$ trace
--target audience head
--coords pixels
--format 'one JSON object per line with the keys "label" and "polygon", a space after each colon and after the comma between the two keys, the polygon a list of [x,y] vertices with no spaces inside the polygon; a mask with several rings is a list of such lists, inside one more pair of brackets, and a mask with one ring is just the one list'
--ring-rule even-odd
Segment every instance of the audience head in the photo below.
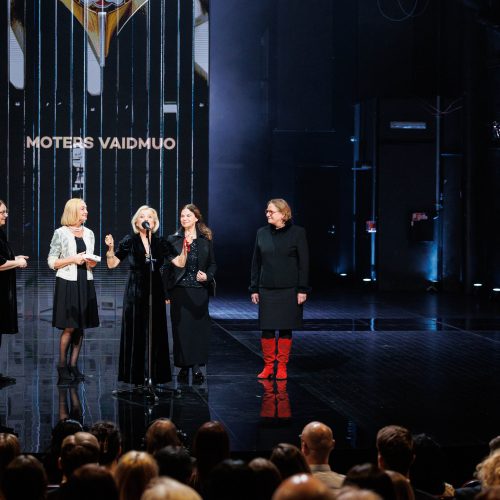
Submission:
{"label": "audience head", "polygon": [[83,465],[90,463],[97,464],[99,459],[99,444],[95,436],[87,432],[79,432],[66,437],[62,442],[60,458],[60,466],[65,478],[68,479],[75,470]]}
{"label": "audience head", "polygon": [[283,481],[276,491],[272,498],[274,500],[331,500],[335,499],[335,494],[322,482],[310,474],[300,473],[292,476]]}
{"label": "audience head", "polygon": [[477,467],[477,476],[480,481],[483,488],[491,487],[496,486],[500,486],[500,451],[496,451],[484,459]]}
{"label": "audience head", "polygon": [[68,480],[65,488],[61,490],[62,500],[118,500],[118,489],[110,471],[104,467],[97,464],[86,464],[75,470]]}
{"label": "audience head", "polygon": [[400,473],[395,471],[387,470],[385,472],[391,480],[393,485],[396,498],[396,500],[415,500],[415,495],[409,479]]}
{"label": "audience head", "polygon": [[275,491],[281,482],[281,475],[278,469],[270,460],[263,458],[256,458],[248,463],[251,470],[253,470],[256,487],[255,497],[261,500],[270,500],[272,497]]}
{"label": "audience head", "polygon": [[489,445],[489,447],[490,453],[494,453],[495,451],[500,450],[500,435],[490,440]]}
{"label": "audience head", "polygon": [[234,460],[228,459],[222,461],[213,468],[209,475],[208,482],[204,497],[208,500],[231,500],[235,499],[248,500],[253,500],[256,498],[255,491],[255,479],[252,471],[246,463],[240,460]]}
{"label": "audience head", "polygon": [[0,433],[0,479],[3,475],[3,472],[10,462],[20,454],[20,446],[18,438],[14,434],[6,433]]}
{"label": "audience head", "polygon": [[99,443],[100,450],[99,459],[99,464],[109,467],[112,464],[121,456],[122,444],[121,434],[118,428],[114,423],[107,421],[102,421],[94,424],[90,429],[90,433],[94,435]]}
{"label": "audience head", "polygon": [[365,490],[350,486],[344,486],[336,492],[336,500],[383,500],[378,494],[370,490]]}
{"label": "audience head", "polygon": [[311,473],[309,466],[300,450],[294,445],[286,443],[280,443],[273,448],[270,458],[270,460],[278,469],[283,480],[295,474],[306,473]]}
{"label": "audience head", "polygon": [[161,477],[151,480],[143,494],[140,500],[202,500],[201,496],[192,488],[169,477]]}
{"label": "audience head", "polygon": [[193,460],[188,451],[183,446],[166,446],[155,453],[154,457],[159,467],[159,476],[168,476],[184,484],[188,484],[193,472]]}
{"label": "audience head", "polygon": [[2,482],[2,489],[5,500],[40,500],[45,498],[48,483],[45,471],[41,463],[34,457],[30,455],[19,455],[11,461],[5,470]]}
{"label": "audience head", "polygon": [[409,430],[403,427],[394,425],[390,425],[380,429],[377,435],[376,444],[378,452],[378,460],[380,468],[393,470],[399,472],[408,477],[410,467],[414,458],[414,445],[412,436]]}
{"label": "audience head", "polygon": [[343,485],[346,486],[353,486],[361,489],[370,490],[378,494],[385,500],[395,500],[395,490],[392,482],[390,478],[385,472],[375,465],[370,463],[353,466],[347,473]]}
{"label": "audience head", "polygon": [[82,432],[84,430],[82,425],[79,421],[72,419],[64,419],[59,421],[52,430],[51,439],[51,452],[53,452],[58,456],[60,452],[63,440],[68,436],[72,435],[78,432]]}
{"label": "audience head", "polygon": [[437,496],[444,494],[445,486],[444,475],[445,477],[444,455],[439,444],[426,434],[420,434],[413,437],[414,443],[414,447],[415,459],[411,466],[410,473],[411,483],[415,488]]}
{"label": "audience head", "polygon": [[230,458],[230,450],[229,437],[223,425],[217,421],[210,421],[201,425],[195,434],[193,439],[192,450],[193,455],[197,460],[197,472],[202,475],[208,474],[212,468],[223,460]]}
{"label": "audience head", "polygon": [[150,480],[158,476],[158,465],[152,456],[148,452],[134,451],[129,451],[121,457],[115,470],[115,480],[118,487],[120,500],[139,500],[141,496]]}
{"label": "audience head", "polygon": [[301,436],[301,450],[309,464],[328,464],[329,456],[335,445],[335,442],[331,428],[323,423],[314,421],[306,425],[303,430]]}
{"label": "audience head", "polygon": [[153,454],[165,446],[181,446],[182,444],[178,436],[177,429],[174,423],[169,418],[160,418],[153,421],[148,428],[145,435],[145,446],[148,453]]}

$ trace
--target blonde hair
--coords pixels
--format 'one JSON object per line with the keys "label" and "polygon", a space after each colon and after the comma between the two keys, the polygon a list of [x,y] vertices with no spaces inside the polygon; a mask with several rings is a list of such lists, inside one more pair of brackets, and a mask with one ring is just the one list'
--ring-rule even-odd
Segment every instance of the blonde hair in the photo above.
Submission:
{"label": "blonde hair", "polygon": [[120,459],[115,470],[114,476],[119,489],[119,496],[120,500],[136,499],[140,498],[151,479],[158,477],[159,469],[156,461],[153,456],[146,452],[136,451],[130,451],[123,455]]}
{"label": "blonde hair", "polygon": [[196,224],[196,227],[200,233],[204,236],[209,240],[213,239],[212,238],[213,234],[211,230],[204,222],[201,212],[197,206],[193,204],[186,204],[181,208],[180,213],[186,209],[192,212],[198,220]]}
{"label": "blonde hair", "polygon": [[83,199],[79,198],[72,198],[66,202],[63,213],[61,219],[61,225],[66,226],[70,226],[74,225],[78,223],[80,218],[80,208],[82,203],[85,203]]}
{"label": "blonde hair", "polygon": [[500,486],[500,451],[495,451],[480,463],[477,467],[477,476],[481,482],[482,486],[485,487]]}
{"label": "blonde hair", "polygon": [[137,220],[141,212],[145,210],[149,210],[153,213],[154,221],[154,225],[151,232],[156,233],[159,228],[159,224],[160,226],[158,215],[156,210],[147,205],[143,205],[138,209],[132,218],[131,222],[132,228],[134,233],[138,234],[139,232],[136,225]]}
{"label": "blonde hair", "polygon": [[269,200],[266,206],[267,207],[271,204],[275,205],[279,212],[283,214],[283,219],[285,222],[291,219],[292,217],[292,213],[291,209],[289,205],[285,200],[280,198],[275,198],[277,199],[273,199]]}
{"label": "blonde hair", "polygon": [[151,480],[147,488],[143,494],[140,500],[202,500],[201,496],[191,487],[169,477],[164,476]]}

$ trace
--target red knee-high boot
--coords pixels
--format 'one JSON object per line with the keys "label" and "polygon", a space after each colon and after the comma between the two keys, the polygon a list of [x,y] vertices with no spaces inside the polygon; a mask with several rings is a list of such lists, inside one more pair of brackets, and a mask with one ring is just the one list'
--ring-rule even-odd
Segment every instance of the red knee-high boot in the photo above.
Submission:
{"label": "red knee-high boot", "polygon": [[277,380],[282,380],[287,379],[287,364],[289,360],[290,350],[291,352],[292,339],[280,338],[278,340],[278,355],[277,353],[278,367],[276,377]]}
{"label": "red knee-high boot", "polygon": [[258,378],[271,378],[274,373],[274,362],[276,358],[276,338],[269,339],[261,338],[261,346],[263,354],[264,364],[264,368],[261,373],[258,374]]}

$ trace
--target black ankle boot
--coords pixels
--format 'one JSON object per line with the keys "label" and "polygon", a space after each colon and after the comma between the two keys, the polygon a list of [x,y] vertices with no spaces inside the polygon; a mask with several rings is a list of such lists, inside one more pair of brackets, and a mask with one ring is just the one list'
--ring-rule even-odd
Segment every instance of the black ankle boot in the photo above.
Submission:
{"label": "black ankle boot", "polygon": [[57,383],[58,385],[71,383],[75,380],[68,366],[58,366],[57,369],[59,378]]}
{"label": "black ankle boot", "polygon": [[79,370],[78,366],[69,366],[69,370],[75,381],[81,381],[85,380],[85,375]]}

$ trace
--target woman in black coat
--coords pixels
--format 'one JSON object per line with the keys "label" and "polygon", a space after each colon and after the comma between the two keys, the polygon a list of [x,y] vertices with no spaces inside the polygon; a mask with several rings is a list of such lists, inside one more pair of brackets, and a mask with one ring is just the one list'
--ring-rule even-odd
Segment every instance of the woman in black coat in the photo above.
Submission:
{"label": "woman in black coat", "polygon": [[214,276],[216,269],[211,230],[204,224],[201,212],[194,204],[188,204],[182,208],[180,215],[181,228],[167,239],[169,246],[169,264],[164,275],[165,285],[170,300],[173,340],[174,365],[181,368],[178,374],[178,380],[184,382],[188,380],[189,368],[192,368],[194,383],[203,383],[204,377],[199,365],[206,365],[208,358],[208,344],[211,325],[208,308],[209,300],[209,289],[215,286]]}
{"label": "woman in black coat", "polygon": [[[160,270],[167,253],[167,244],[164,238],[155,235],[160,226],[157,211],[146,205],[139,208],[131,220],[133,234],[125,236],[119,243],[115,251],[113,236],[109,234],[104,238],[108,249],[106,256],[108,269],[116,268],[125,259],[129,267],[129,276],[124,296],[121,336],[118,380],[129,384],[144,385],[149,377],[155,385],[170,382],[171,376],[166,319],[165,297]],[[151,373],[148,373],[147,353],[149,336],[149,292],[150,272],[149,255],[150,249],[154,262],[154,269],[152,273],[152,332]],[[151,250],[149,246],[148,232],[150,236]]]}
{"label": "woman in black coat", "polygon": [[[303,305],[310,289],[308,284],[309,256],[306,234],[304,229],[291,223],[291,208],[284,199],[271,199],[267,205],[266,214],[268,225],[259,229],[257,233],[252,262],[250,291],[252,303],[259,305],[259,326],[262,331],[261,344],[265,366],[257,378],[271,378],[274,373],[274,361],[278,361],[276,379],[286,379],[288,362],[292,343],[292,329],[302,329]],[[275,330],[280,331],[276,350]]]}
{"label": "woman in black coat", "polygon": [[[15,256],[9,244],[3,229],[6,223],[8,216],[8,210],[4,201],[0,200],[0,346],[1,344],[2,334],[14,334],[18,332],[17,313],[16,280],[16,268],[26,268],[28,257],[23,255]],[[0,384],[11,383],[15,382],[15,379],[0,374]]]}

